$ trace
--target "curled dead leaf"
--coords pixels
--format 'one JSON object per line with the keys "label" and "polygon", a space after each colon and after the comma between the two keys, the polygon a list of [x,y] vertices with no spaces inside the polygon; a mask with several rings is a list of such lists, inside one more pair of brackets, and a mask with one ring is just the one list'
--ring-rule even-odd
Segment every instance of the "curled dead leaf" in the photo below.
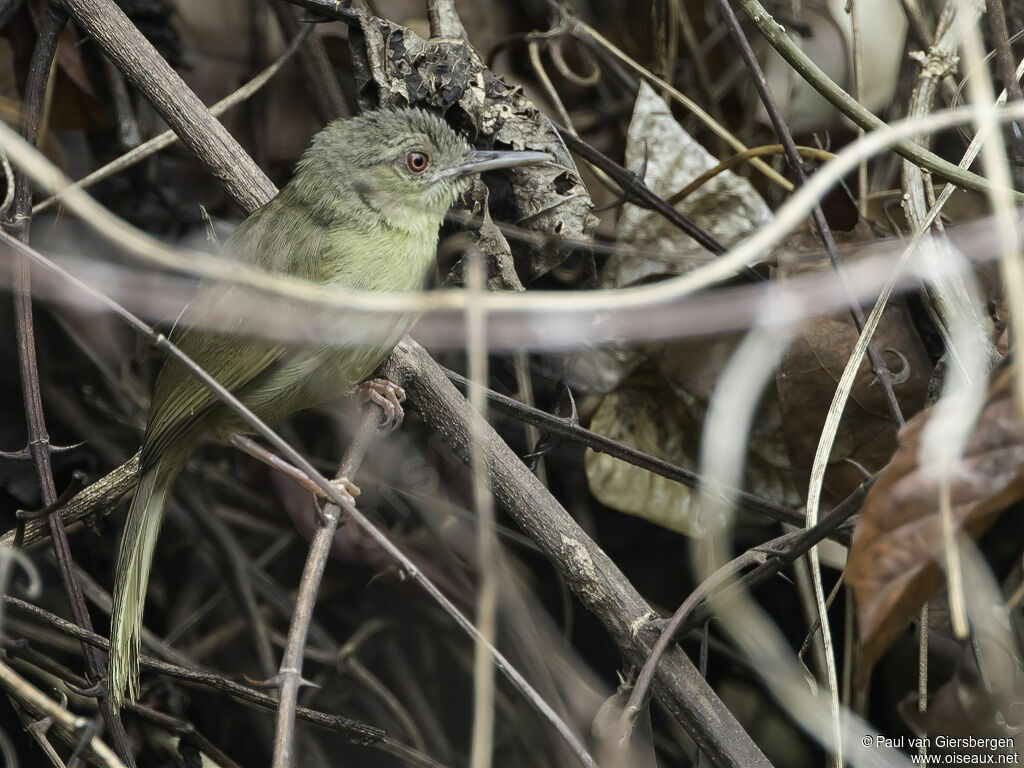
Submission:
{"label": "curled dead leaf", "polygon": [[[845,311],[806,322],[784,354],[776,370],[776,382],[783,429],[792,464],[803,489],[806,489],[819,438],[838,384],[859,335],[850,313]],[[826,473],[822,499],[827,503],[837,503],[856,489],[863,480],[860,466],[873,473],[881,469],[895,453],[897,428],[882,391],[866,359],[861,365],[842,418]],[[923,407],[933,366],[905,302],[896,299],[888,304],[873,338],[891,375],[893,390],[904,414],[914,414]],[[797,265],[800,251],[820,252],[819,240],[806,234],[790,237],[788,251],[780,254],[779,279],[811,271],[833,269],[825,259]],[[840,246],[875,239],[867,232],[838,233]]]}
{"label": "curled dead leaf", "polygon": [[[873,664],[918,611],[921,605],[943,584],[943,575],[937,559],[942,557],[942,535],[938,504],[939,484],[918,466],[918,453],[923,430],[932,412],[929,408],[910,421],[899,434],[900,447],[868,495],[858,523],[844,576],[855,592],[865,669]],[[1008,369],[996,375],[987,401],[951,479],[952,510],[956,526],[973,537],[979,537],[1010,505],[1024,497],[1024,425],[1013,400]]]}

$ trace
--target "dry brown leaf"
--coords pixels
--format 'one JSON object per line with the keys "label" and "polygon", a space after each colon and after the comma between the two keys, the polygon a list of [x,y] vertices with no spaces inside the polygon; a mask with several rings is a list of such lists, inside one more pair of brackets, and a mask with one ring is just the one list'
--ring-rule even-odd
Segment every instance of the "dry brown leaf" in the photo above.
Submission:
{"label": "dry brown leaf", "polygon": [[[935,558],[942,555],[942,540],[938,503],[938,484],[918,469],[918,447],[932,409],[928,409],[909,422],[899,435],[900,448],[867,496],[857,527],[846,570],[846,580],[855,591],[865,668],[869,668],[944,580]],[[950,481],[955,525],[973,537],[979,537],[1007,507],[1024,496],[1024,423],[1017,413],[1012,396],[1009,371],[1003,370],[995,379],[988,400],[969,439],[963,457]]]}
{"label": "dry brown leaf", "polygon": [[[844,311],[804,324],[800,334],[785,352],[777,368],[776,380],[783,430],[793,467],[805,491],[820,435],[837,386],[859,334],[849,312]],[[861,472],[850,460],[874,473],[886,465],[896,449],[896,425],[887,406],[883,392],[865,359],[858,373],[836,437],[825,478],[822,500],[834,504],[848,495],[864,480]],[[904,414],[914,414],[924,406],[932,364],[903,301],[892,301],[886,309],[874,336],[874,341],[894,379],[893,390]],[[808,270],[783,263],[779,269],[783,277]],[[812,269],[832,269],[828,263],[817,262]],[[817,247],[816,243],[807,242],[806,247]]]}
{"label": "dry brown leaf", "polygon": [[[711,337],[682,339],[638,348],[610,345],[584,351],[577,359],[575,373],[589,391],[609,392],[592,418],[592,430],[687,468],[696,469],[702,424],[716,380],[742,338],[741,334],[719,334]],[[717,160],[682,128],[663,99],[646,84],[640,84],[627,139],[625,166],[638,173],[655,192],[668,197],[717,164]],[[687,535],[701,535],[704,529],[697,515],[696,495],[690,488],[608,456],[588,451],[585,460],[588,486],[601,503]],[[666,256],[658,259],[632,254],[612,254],[603,265],[599,279],[602,287],[623,287],[686,272],[710,258],[710,254],[660,214],[627,203],[616,225],[616,240],[647,247]],[[727,170],[679,203],[676,207],[726,246],[737,243],[771,219],[771,211],[747,179]],[[751,438],[745,482],[751,492],[777,503],[791,505],[799,502],[779,428],[778,409],[772,396],[761,406]],[[654,365],[637,370],[645,358]]]}

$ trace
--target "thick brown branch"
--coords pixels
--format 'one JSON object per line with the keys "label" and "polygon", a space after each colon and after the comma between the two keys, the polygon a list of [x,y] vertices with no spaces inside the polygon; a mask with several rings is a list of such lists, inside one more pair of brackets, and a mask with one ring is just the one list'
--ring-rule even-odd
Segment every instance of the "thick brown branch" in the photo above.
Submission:
{"label": "thick brown branch", "polygon": [[118,6],[110,0],[60,0],[64,6],[82,28],[94,39],[132,85],[138,90],[210,172],[223,183],[230,195],[248,212],[252,212],[270,199],[277,191],[273,184],[218,120],[212,118],[204,104],[137,29]]}
{"label": "thick brown branch", "polygon": [[[658,637],[657,615],[605,553],[588,536],[491,427],[475,413],[423,348],[408,338],[396,348],[382,369],[389,380],[404,387],[412,405],[463,461],[470,461],[470,435],[477,435],[477,445],[484,454],[493,493],[515,521],[548,558],[582,603],[600,619],[631,665],[642,666]],[[767,760],[682,651],[676,647],[664,655],[655,680],[655,692],[716,766],[769,766]]]}

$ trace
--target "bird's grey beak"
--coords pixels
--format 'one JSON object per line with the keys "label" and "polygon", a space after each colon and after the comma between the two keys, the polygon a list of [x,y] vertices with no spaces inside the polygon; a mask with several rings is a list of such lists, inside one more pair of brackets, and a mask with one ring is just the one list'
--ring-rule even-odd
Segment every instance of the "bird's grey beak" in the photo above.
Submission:
{"label": "bird's grey beak", "polygon": [[538,164],[552,160],[551,155],[542,152],[530,151],[489,151],[475,150],[470,153],[468,161],[452,170],[451,175],[460,176],[488,171]]}

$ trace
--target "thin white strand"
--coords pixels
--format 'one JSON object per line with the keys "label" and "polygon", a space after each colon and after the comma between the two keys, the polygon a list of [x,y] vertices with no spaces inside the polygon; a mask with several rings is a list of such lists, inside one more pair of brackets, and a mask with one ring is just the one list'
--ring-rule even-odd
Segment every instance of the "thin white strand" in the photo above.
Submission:
{"label": "thin white strand", "polygon": [[[712,286],[735,275],[741,268],[757,263],[800,222],[831,187],[864,160],[912,134],[940,130],[965,122],[973,115],[973,108],[964,108],[899,122],[872,132],[855,141],[822,167],[776,213],[775,218],[739,245],[716,260],[684,275],[649,285],[603,291],[571,292],[487,292],[481,295],[453,288],[420,294],[383,295],[335,288],[327,289],[291,276],[270,274],[232,260],[167,245],[113,215],[81,190],[71,189],[71,180],[8,127],[0,123],[0,149],[6,150],[12,161],[46,190],[66,193],[65,206],[97,231],[135,257],[152,265],[255,289],[265,293],[325,307],[357,309],[390,314],[443,309],[464,310],[471,302],[483,306],[490,313],[556,310],[569,315],[650,306],[676,300]],[[1024,119],[1024,103],[998,110],[998,119]]]}

